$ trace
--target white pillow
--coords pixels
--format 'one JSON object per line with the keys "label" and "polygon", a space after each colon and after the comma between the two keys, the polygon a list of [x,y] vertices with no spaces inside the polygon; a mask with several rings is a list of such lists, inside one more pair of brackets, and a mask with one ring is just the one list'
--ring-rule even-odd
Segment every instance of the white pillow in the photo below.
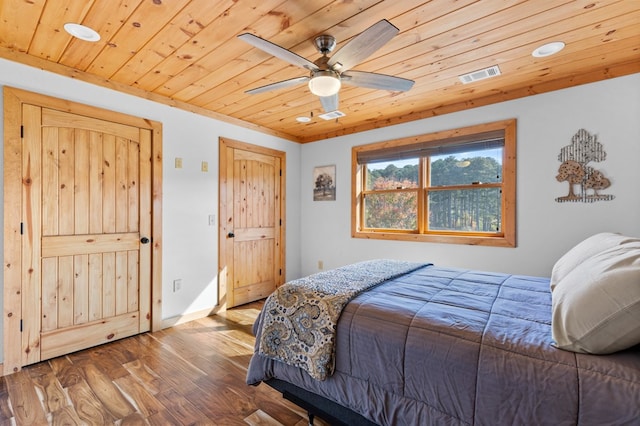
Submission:
{"label": "white pillow", "polygon": [[577,264],[572,270],[562,271],[567,274],[559,280],[552,291],[552,336],[558,348],[578,352],[597,354],[606,354],[625,349],[640,343],[640,240],[633,238],[626,240],[620,240],[618,244],[600,251]]}
{"label": "white pillow", "polygon": [[579,265],[595,255],[607,249],[629,242],[636,241],[640,241],[640,238],[635,238],[609,232],[604,232],[589,237],[576,245],[560,258],[555,264],[552,270],[550,284],[551,291],[553,291],[558,282]]}

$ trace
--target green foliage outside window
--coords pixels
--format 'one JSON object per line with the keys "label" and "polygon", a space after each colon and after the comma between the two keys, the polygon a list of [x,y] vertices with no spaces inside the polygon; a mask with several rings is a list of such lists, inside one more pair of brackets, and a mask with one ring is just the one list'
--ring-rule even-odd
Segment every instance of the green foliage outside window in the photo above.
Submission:
{"label": "green foliage outside window", "polygon": [[479,188],[468,190],[457,190],[435,191],[429,193],[429,230],[437,230],[472,232],[496,232],[501,230],[501,195],[498,188]]}
{"label": "green foliage outside window", "polygon": [[482,152],[478,152],[476,156],[463,157],[459,159],[452,155],[446,156],[432,157],[431,166],[430,187],[436,187],[446,185],[468,185],[474,182],[489,183],[501,182],[502,166],[494,157],[482,156]]}
{"label": "green foliage outside window", "polygon": [[[500,148],[494,157],[483,156],[481,151],[472,156],[457,157],[452,155],[446,156],[430,157],[430,161],[427,197],[427,230],[473,232],[497,232],[501,230],[501,188],[486,187],[482,184],[500,183],[502,179],[502,165],[494,158],[502,155]],[[412,163],[399,167],[392,163],[383,168],[376,168],[374,163],[367,167],[366,195],[364,205],[364,227],[369,228],[414,231],[418,229],[418,210],[419,166],[418,159],[414,159]],[[450,186],[462,186],[463,188],[445,189]]]}
{"label": "green foliage outside window", "polygon": [[359,238],[508,247],[516,247],[516,119],[509,119],[500,121],[371,143],[352,147],[352,205],[351,228],[353,238]]}
{"label": "green foliage outside window", "polygon": [[368,228],[375,228],[399,230],[417,230],[417,190],[409,191],[402,191],[406,189],[415,189],[419,188],[418,175],[418,160],[414,159],[415,164],[406,165],[401,168],[393,164],[387,165],[384,169],[368,168],[367,173],[367,189],[374,191],[382,191],[378,193],[370,193],[365,197],[364,206],[365,212],[364,225]]}
{"label": "green foliage outside window", "polygon": [[419,174],[418,167],[418,160],[414,159],[415,164],[408,164],[401,168],[393,164],[389,164],[383,169],[373,168],[375,165],[367,169],[367,182],[366,189],[380,190],[387,189],[395,189],[399,187],[408,188],[418,188],[418,178]]}

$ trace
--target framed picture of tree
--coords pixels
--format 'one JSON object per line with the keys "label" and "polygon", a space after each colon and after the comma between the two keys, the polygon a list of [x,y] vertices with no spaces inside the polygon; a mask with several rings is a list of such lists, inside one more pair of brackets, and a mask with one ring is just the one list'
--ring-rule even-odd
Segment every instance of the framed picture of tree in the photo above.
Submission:
{"label": "framed picture of tree", "polygon": [[313,201],[336,201],[336,165],[328,165],[326,166],[322,166],[314,167],[313,174]]}

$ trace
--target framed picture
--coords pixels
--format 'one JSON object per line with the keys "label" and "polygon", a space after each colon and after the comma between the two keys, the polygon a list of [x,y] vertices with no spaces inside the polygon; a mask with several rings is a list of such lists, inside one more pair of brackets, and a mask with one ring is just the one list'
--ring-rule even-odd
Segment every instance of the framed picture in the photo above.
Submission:
{"label": "framed picture", "polygon": [[319,166],[314,168],[313,173],[313,201],[336,201],[336,165],[329,165],[327,166]]}

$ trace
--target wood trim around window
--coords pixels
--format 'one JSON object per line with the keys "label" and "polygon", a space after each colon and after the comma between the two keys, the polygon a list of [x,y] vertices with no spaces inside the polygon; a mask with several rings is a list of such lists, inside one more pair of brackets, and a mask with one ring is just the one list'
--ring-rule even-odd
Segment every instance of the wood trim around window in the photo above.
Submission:
{"label": "wood trim around window", "polygon": [[[353,238],[392,240],[473,245],[504,247],[516,247],[516,118],[495,122],[404,138],[357,146],[352,148],[352,187],[351,226]],[[360,230],[360,225],[363,221],[363,211],[360,197],[363,186],[363,166],[359,165],[357,160],[359,152],[377,150],[428,142],[444,141],[469,135],[480,134],[500,130],[504,131],[503,172],[502,233],[497,235],[488,235],[480,233],[434,232],[427,233],[379,230],[374,231],[370,230],[364,231]],[[425,203],[423,197],[418,209]]]}

